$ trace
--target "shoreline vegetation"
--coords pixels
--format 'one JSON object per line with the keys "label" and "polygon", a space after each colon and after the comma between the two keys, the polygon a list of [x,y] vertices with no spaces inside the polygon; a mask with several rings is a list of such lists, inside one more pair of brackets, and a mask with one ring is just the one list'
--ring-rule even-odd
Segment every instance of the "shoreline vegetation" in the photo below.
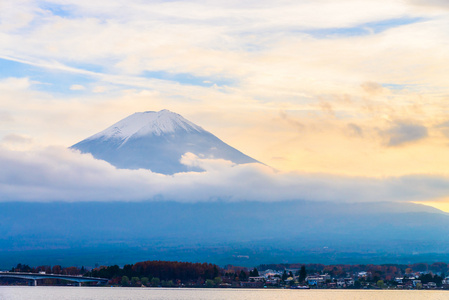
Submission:
{"label": "shoreline vegetation", "polygon": [[[250,268],[228,265],[222,267],[209,263],[197,263],[170,261],[146,261],[133,264],[105,266],[97,266],[93,268],[79,267],[43,266],[31,267],[25,264],[19,264],[6,272],[39,273],[92,277],[108,279],[107,286],[135,287],[168,287],[201,288],[269,288],[314,289],[442,289],[449,290],[449,277],[445,277],[449,272],[449,264],[442,262],[429,264],[425,263],[407,264],[357,265],[338,264],[334,265],[314,264],[265,264]],[[69,281],[58,279],[40,279],[37,285],[74,285]],[[0,280],[0,285],[28,285],[27,280],[3,277]],[[98,285],[94,283],[85,283],[86,286]]]}

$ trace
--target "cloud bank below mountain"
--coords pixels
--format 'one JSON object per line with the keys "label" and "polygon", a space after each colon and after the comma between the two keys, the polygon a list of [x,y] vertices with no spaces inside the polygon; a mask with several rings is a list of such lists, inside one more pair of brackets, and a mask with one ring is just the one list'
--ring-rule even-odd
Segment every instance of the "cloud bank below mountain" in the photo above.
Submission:
{"label": "cloud bank below mountain", "polygon": [[63,201],[73,202],[88,201],[176,201],[181,202],[234,201],[277,201],[296,200],[352,202],[403,201],[428,201],[442,198],[449,193],[449,180],[448,176],[426,175],[414,175],[379,178],[342,176],[314,173],[288,172],[279,172],[258,163],[237,165],[225,160],[203,159],[187,152],[181,159],[182,164],[201,167],[205,172],[191,172],[163,175],[142,169],[136,170],[117,169],[105,161],[96,160],[89,154],[84,154],[61,147],[49,147],[44,149],[29,151],[15,151],[0,147],[0,201],[23,201],[40,202]]}

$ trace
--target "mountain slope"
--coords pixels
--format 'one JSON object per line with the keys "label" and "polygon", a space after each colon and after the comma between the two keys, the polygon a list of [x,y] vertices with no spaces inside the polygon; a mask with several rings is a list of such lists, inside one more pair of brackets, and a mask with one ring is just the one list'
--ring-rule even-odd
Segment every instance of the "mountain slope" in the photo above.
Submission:
{"label": "mountain slope", "polygon": [[91,153],[95,158],[107,161],[118,168],[127,169],[149,169],[156,173],[169,174],[190,171],[201,171],[201,169],[184,165],[180,163],[181,156],[189,151],[200,157],[209,158],[226,159],[238,164],[253,163],[257,161],[223,142],[215,136],[202,128],[187,120],[178,114],[165,110],[157,112],[148,111],[136,113],[114,124],[108,128],[70,147],[79,150],[84,153]]}

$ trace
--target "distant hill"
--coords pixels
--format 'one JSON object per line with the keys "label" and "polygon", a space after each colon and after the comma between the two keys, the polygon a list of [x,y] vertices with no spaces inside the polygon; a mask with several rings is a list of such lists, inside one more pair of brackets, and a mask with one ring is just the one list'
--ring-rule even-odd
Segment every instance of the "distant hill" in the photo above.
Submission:
{"label": "distant hill", "polygon": [[270,263],[322,263],[327,264],[350,263],[405,263],[445,261],[449,252],[449,216],[435,209],[412,204],[374,203],[317,203],[317,202],[297,201],[268,203],[260,202],[220,202],[198,203],[156,202],[130,203],[126,202],[40,203],[0,203],[0,268],[8,269],[19,262],[32,265],[53,264],[85,266],[123,264],[146,260],[171,260],[215,263],[221,265],[230,264],[248,266]]}
{"label": "distant hill", "polygon": [[155,112],[150,111],[135,113],[116,123],[104,130],[72,146],[71,149],[77,149],[84,153],[91,153],[95,158],[107,161],[118,168],[127,169],[149,169],[156,173],[171,174],[188,171],[203,171],[199,168],[184,165],[179,162],[183,154],[190,152],[202,158],[226,159],[237,164],[252,163],[257,161],[225,143],[209,132],[187,120],[180,115],[166,110]]}

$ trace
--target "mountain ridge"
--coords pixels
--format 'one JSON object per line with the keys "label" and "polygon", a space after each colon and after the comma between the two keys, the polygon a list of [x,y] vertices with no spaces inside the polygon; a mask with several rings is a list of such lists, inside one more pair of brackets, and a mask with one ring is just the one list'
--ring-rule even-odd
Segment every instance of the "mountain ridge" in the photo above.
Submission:
{"label": "mountain ridge", "polygon": [[38,264],[55,264],[56,259],[62,263],[83,265],[128,263],[145,259],[197,261],[207,260],[221,265],[230,264],[252,266],[262,263],[284,262],[343,263],[399,263],[441,261],[449,252],[449,235],[446,229],[449,225],[449,216],[415,204],[401,203],[337,203],[294,200],[296,201],[268,202],[249,201],[227,203],[223,202],[182,203],[171,201],[118,202],[100,202],[0,203],[0,267],[23,261],[23,257],[28,257],[27,263]]}

